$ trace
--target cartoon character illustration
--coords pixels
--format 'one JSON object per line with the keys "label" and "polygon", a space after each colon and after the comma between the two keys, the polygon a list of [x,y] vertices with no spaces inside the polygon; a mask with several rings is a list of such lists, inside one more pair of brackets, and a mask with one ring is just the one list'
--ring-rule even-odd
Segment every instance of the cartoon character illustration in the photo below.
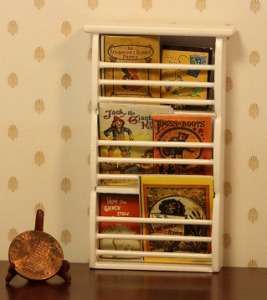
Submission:
{"label": "cartoon character illustration", "polygon": [[[190,64],[207,64],[207,58],[204,56],[194,55],[190,55]],[[188,69],[187,74],[193,77],[197,78],[201,72],[200,70],[189,70]]]}
{"label": "cartoon character illustration", "polygon": [[[181,147],[175,148],[165,148],[161,149],[161,153],[163,157],[178,158],[186,158],[186,154],[192,154],[189,156],[192,156],[194,158],[199,158],[201,153],[202,152],[198,149],[194,149]],[[169,141],[176,142],[186,142],[190,136],[190,134],[185,132],[179,131],[178,131],[177,135],[173,136],[169,139]],[[195,135],[193,135],[194,139],[199,142],[199,138]],[[191,136],[192,138],[192,134],[191,132]]]}
{"label": "cartoon character illustration", "polygon": [[[107,137],[112,137],[112,140],[127,140],[127,136],[129,140],[134,140],[133,135],[131,129],[124,126],[125,125],[125,121],[117,116],[114,116],[113,120],[110,127],[104,131],[104,135]],[[108,149],[108,157],[112,157],[116,149],[119,149],[122,157],[129,157],[131,153],[130,152],[130,147],[122,146],[117,146],[119,147],[113,146],[109,146]]]}
{"label": "cartoon character illustration", "polygon": [[[198,87],[194,87],[190,88],[184,87],[174,87],[168,86],[165,88],[166,92],[170,92],[174,95],[179,96],[188,96],[197,97],[199,94],[203,89],[204,88]],[[178,63],[181,64],[188,64],[186,63],[195,64],[207,64],[207,58],[204,56],[194,55],[190,55],[189,58],[189,63],[188,61],[188,57],[185,55],[180,55],[178,59]],[[174,80],[177,81],[184,81],[184,76],[186,75],[191,76],[196,80],[203,71],[197,70],[187,70],[186,72],[182,72],[179,70],[175,72]]]}
{"label": "cartoon character illustration", "polygon": [[[138,75],[138,70],[134,69],[132,69],[122,68],[121,71],[123,72],[123,76],[122,79],[125,80],[136,80],[140,79]],[[124,85],[121,87],[126,90],[133,91],[137,89],[139,87],[134,86],[130,86]]]}

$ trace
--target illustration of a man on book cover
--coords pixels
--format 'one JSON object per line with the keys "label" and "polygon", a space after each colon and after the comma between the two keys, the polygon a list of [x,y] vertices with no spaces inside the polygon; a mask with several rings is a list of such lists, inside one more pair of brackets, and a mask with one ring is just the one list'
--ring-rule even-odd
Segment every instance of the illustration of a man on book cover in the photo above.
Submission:
{"label": "illustration of a man on book cover", "polygon": [[[104,135],[107,137],[112,137],[112,140],[134,140],[134,138],[132,132],[130,128],[125,127],[125,121],[117,116],[114,116],[110,127],[104,131]],[[108,149],[108,157],[112,157],[117,148],[118,149],[119,149],[122,157],[129,157],[131,153],[130,152],[130,147],[122,146],[117,146],[119,147],[113,146],[109,146]]]}
{"label": "illustration of a man on book cover", "polygon": [[[167,114],[172,112],[172,110],[169,106],[157,105],[153,105],[117,103],[118,104],[102,102],[99,106],[99,138],[104,140],[119,141],[152,141],[152,115],[155,111],[159,114]],[[102,146],[99,148],[100,156],[104,157],[141,158],[149,158],[153,157],[153,149],[150,147],[137,147],[133,145],[115,145],[111,143],[107,146]],[[113,163],[105,162],[100,164],[100,172],[110,174],[132,174],[149,173],[153,172],[153,165],[149,164],[131,162],[130,160],[127,162]],[[120,180],[116,179],[116,184],[124,184],[130,181],[124,179]],[[113,184],[115,179],[112,182],[109,178],[109,181],[105,181],[105,184]],[[132,180],[133,184],[137,182]]]}

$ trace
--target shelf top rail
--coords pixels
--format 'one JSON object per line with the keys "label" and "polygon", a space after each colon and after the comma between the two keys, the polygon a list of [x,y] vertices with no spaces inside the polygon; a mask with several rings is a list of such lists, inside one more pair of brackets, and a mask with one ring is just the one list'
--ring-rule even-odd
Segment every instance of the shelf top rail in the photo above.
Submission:
{"label": "shelf top rail", "polygon": [[191,36],[214,37],[228,37],[234,34],[235,30],[234,26],[227,24],[222,25],[212,24],[200,25],[202,24],[180,24],[175,22],[171,22],[163,24],[158,23],[155,19],[154,23],[141,23],[137,21],[133,22],[128,21],[126,22],[117,21],[117,23],[111,22],[92,23],[84,26],[84,31],[88,33],[107,34],[129,34],[152,35],[159,35],[182,36]]}

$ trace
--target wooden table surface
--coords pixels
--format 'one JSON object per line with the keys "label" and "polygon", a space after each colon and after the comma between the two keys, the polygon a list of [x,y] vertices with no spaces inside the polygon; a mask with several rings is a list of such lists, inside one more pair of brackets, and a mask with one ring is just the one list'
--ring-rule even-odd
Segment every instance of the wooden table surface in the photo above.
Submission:
{"label": "wooden table surface", "polygon": [[99,300],[111,300],[115,299],[122,300],[154,300],[159,299],[170,300],[174,299],[199,300],[263,300],[267,299],[267,269],[227,268],[223,268],[221,272],[217,274],[182,273],[160,272],[97,270],[89,271],[87,264],[72,264],[71,268],[72,282],[70,286],[65,285],[60,278],[55,278],[43,283],[29,283],[24,279],[17,277],[12,281],[10,286],[6,288],[4,280],[6,273],[8,264],[5,262],[0,262],[0,300]]}

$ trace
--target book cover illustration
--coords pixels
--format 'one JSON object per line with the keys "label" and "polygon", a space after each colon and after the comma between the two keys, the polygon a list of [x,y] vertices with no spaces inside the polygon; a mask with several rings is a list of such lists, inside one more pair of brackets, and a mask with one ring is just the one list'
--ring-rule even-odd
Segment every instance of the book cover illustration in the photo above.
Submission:
{"label": "book cover illustration", "polygon": [[[187,142],[212,142],[213,126],[211,116],[189,115],[182,115],[174,114],[172,115],[152,115],[153,129],[153,140],[158,141]],[[177,147],[173,148],[165,147],[160,148],[155,146],[154,151],[154,158],[168,158],[173,159],[177,158],[182,159],[212,159],[212,148],[189,148]],[[193,174],[212,175],[212,166],[208,165],[157,165],[158,172],[162,174]]]}
{"label": "book cover illustration", "polygon": [[[160,63],[160,51],[159,38],[147,36],[117,36],[103,35],[101,41],[102,55],[101,59],[107,62],[117,62],[140,63]],[[134,69],[127,68],[115,69],[110,69],[105,69],[102,75],[105,79],[132,80],[160,80],[160,70]],[[112,86],[105,86],[102,91],[105,96],[129,96],[152,97],[160,97],[160,87],[156,87],[140,86],[114,85]]]}
{"label": "book cover illustration", "polygon": [[[112,194],[100,194],[99,199],[99,215],[102,216],[127,217],[140,217],[139,195]],[[99,232],[109,234],[140,234],[141,230],[140,224],[133,223],[115,222],[100,222],[99,225]],[[99,245],[100,249],[111,250],[132,250],[137,251],[142,249],[142,243],[138,240],[107,238],[100,240]],[[125,256],[112,256],[104,255],[103,258],[125,258]]]}
{"label": "book cover illustration", "polygon": [[[211,219],[213,192],[213,181],[211,176],[168,176],[164,175],[158,176],[147,176],[143,175],[141,179],[142,211],[143,217],[157,218],[206,219]],[[209,226],[201,225],[150,224],[143,226],[143,233],[149,235],[158,235],[162,234],[169,235],[208,236],[211,232]],[[167,241],[144,241],[144,251],[167,252],[183,252],[206,253],[210,253],[210,247],[209,243],[201,242]],[[145,257],[143,261],[148,262],[187,263],[198,263],[203,264],[210,263],[209,259],[191,259],[153,257],[153,252],[150,257]]]}
{"label": "book cover illustration", "polygon": [[[162,105],[122,104],[118,103],[114,109],[114,103],[100,103],[99,110],[99,138],[105,140],[146,141],[152,141],[152,113],[163,114],[171,114],[173,111],[171,107]],[[106,157],[136,157],[149,158],[153,157],[153,149],[149,147],[114,146],[100,146],[100,155]],[[101,169],[101,173],[111,173],[124,174],[122,173],[132,174],[149,173],[153,172],[153,166],[149,164],[122,163],[118,164],[110,163],[101,163],[100,167]],[[105,180],[106,184],[110,183],[110,181]]]}
{"label": "book cover illustration", "polygon": [[[211,58],[211,50],[207,49],[197,48],[194,51],[194,48],[188,49],[177,49],[162,49],[162,63],[179,64],[208,64]],[[186,87],[175,87],[167,86],[165,87],[161,87],[161,98],[172,98],[195,99],[208,99],[208,88],[194,87],[190,88]],[[207,82],[209,78],[209,72],[205,70],[173,70],[167,69],[161,71],[161,80],[180,81],[203,82]]]}

